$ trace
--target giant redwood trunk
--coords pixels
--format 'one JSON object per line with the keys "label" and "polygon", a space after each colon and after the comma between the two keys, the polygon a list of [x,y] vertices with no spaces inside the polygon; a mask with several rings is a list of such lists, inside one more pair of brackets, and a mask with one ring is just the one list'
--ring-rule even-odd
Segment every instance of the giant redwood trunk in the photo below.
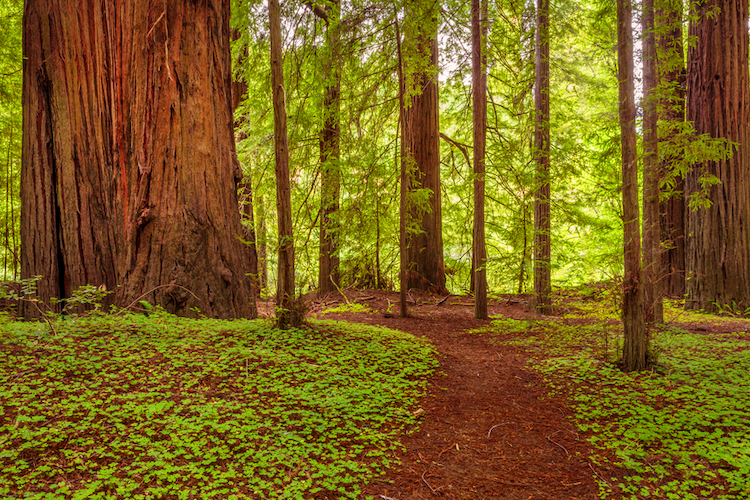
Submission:
{"label": "giant redwood trunk", "polygon": [[82,284],[104,285],[115,292],[115,302],[123,307],[143,299],[161,305],[171,312],[190,315],[193,307],[213,317],[254,317],[255,303],[247,274],[248,250],[237,237],[242,234],[236,187],[241,175],[234,149],[228,0],[197,2],[183,1],[27,0],[24,17],[24,131],[22,181],[22,276],[42,275],[39,298],[67,297]]}
{"label": "giant redwood trunk", "polygon": [[705,173],[716,175],[722,183],[711,187],[708,195],[711,202],[710,208],[689,211],[687,219],[688,244],[687,257],[687,307],[693,309],[715,310],[718,304],[745,308],[750,306],[750,94],[748,70],[748,2],[743,0],[708,0],[696,6],[697,11],[689,30],[696,43],[688,51],[687,118],[693,122],[697,133],[706,133],[716,138],[722,137],[739,144],[733,157],[725,160],[696,165],[685,179],[686,196],[701,190],[700,177]]}
{"label": "giant redwood trunk", "polygon": [[[408,202],[410,219],[420,230],[409,232],[407,244],[408,270],[407,286],[411,288],[438,293],[447,293],[443,256],[439,140],[438,78],[437,11],[435,2],[425,6],[418,2],[411,2],[408,8],[405,47],[407,64],[406,69],[407,94],[411,96],[407,101],[404,113],[404,137],[406,148],[407,166],[411,189]],[[430,190],[429,200],[426,205],[416,202],[415,189]]]}
{"label": "giant redwood trunk", "polygon": [[623,320],[624,339],[623,346],[623,366],[626,371],[638,371],[646,368],[647,345],[647,334],[645,329],[640,268],[640,228],[638,202],[637,156],[635,120],[633,44],[632,33],[632,4],[630,0],[617,0],[619,105],[619,117],[621,133],[623,212],[624,235]]}
{"label": "giant redwood trunk", "polygon": [[[662,128],[658,142],[670,141],[675,132],[675,128],[668,125],[685,121],[685,63],[683,51],[682,22],[682,0],[656,0],[655,24],[657,49],[657,69],[659,85],[658,119],[668,126]],[[683,297],[685,292],[685,215],[684,180],[679,175],[674,182],[674,195],[660,203],[660,224],[662,247],[661,259],[662,265],[661,276],[663,294],[674,297]],[[679,158],[661,158],[660,173],[665,176],[671,163]]]}

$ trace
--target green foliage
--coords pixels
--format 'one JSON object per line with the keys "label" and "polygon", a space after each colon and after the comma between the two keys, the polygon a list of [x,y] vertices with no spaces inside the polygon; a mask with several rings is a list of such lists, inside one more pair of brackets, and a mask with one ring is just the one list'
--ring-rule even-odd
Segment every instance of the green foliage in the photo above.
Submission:
{"label": "green foliage", "polygon": [[[522,329],[520,324],[507,319],[496,322],[490,327],[498,336],[498,341],[524,346],[532,353],[541,353],[531,365],[543,374],[555,392],[568,396],[578,426],[601,453],[589,458],[596,463],[615,465],[628,471],[623,481],[612,483],[598,477],[603,498],[620,497],[630,499],[653,498],[671,498],[685,500],[711,498],[730,500],[750,497],[750,384],[747,373],[750,363],[750,338],[746,331],[724,334],[697,334],[671,327],[652,332],[658,364],[652,372],[625,374],[612,364],[607,345],[622,343],[619,322],[594,320],[576,324],[563,320],[538,321]],[[717,316],[702,315],[704,321],[722,321]]]}
{"label": "green foliage", "polygon": [[55,335],[39,323],[5,323],[0,337],[0,377],[3,381],[0,398],[0,497],[46,498],[218,498],[358,498],[359,486],[391,464],[395,436],[416,423],[412,408],[436,362],[432,348],[415,337],[386,329],[321,321],[301,329],[276,330],[266,321],[186,320],[155,311],[151,315],[97,316],[61,322]]}

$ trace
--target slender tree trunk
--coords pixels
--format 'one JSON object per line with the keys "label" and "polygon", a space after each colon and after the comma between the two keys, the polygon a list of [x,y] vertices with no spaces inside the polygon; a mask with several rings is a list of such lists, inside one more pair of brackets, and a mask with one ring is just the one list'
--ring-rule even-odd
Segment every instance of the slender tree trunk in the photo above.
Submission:
{"label": "slender tree trunk", "polygon": [[339,233],[335,218],[339,209],[340,186],[341,180],[340,161],[340,96],[339,41],[338,26],[340,13],[338,0],[334,0],[325,7],[326,37],[326,51],[327,57],[324,61],[325,79],[325,93],[323,106],[324,122],[320,140],[321,182],[320,252],[319,261],[319,295],[322,296],[334,290],[340,281],[339,268]]}
{"label": "slender tree trunk", "polygon": [[722,137],[739,144],[732,158],[696,165],[685,179],[686,197],[701,190],[701,176],[707,173],[719,178],[722,183],[709,188],[710,208],[689,211],[687,218],[688,243],[687,256],[687,308],[713,310],[725,305],[742,308],[750,306],[750,173],[750,97],[748,69],[748,2],[744,0],[708,0],[693,7],[697,9],[688,33],[697,41],[688,50],[687,119],[693,122],[696,133],[706,133],[716,138]]}
{"label": "slender tree trunk", "polygon": [[659,168],[657,123],[658,119],[656,89],[657,82],[656,59],[656,48],[654,22],[654,0],[644,0],[642,16],[643,78],[643,169],[644,173],[643,196],[643,239],[642,258],[643,262],[644,320],[648,323],[663,323],[661,260],[661,240],[659,209],[659,199],[660,195],[659,184],[660,175]]}
{"label": "slender tree trunk", "polygon": [[251,178],[249,174],[244,176],[242,186],[242,212],[245,218],[244,231],[244,239],[247,243],[250,252],[249,271],[252,285],[254,289],[256,298],[258,297],[261,289],[260,284],[258,259],[257,244],[257,234],[255,228],[255,223],[253,209],[253,194]]}
{"label": "slender tree trunk", "polygon": [[486,26],[487,4],[478,0],[472,0],[471,5],[472,27],[472,71],[473,93],[473,135],[474,145],[473,152],[474,174],[474,209],[473,244],[475,315],[476,319],[488,319],[486,264],[485,226],[484,214],[485,210],[485,161],[487,106],[486,88],[487,84],[486,73],[486,57],[484,47],[487,34]]}
{"label": "slender tree trunk", "polygon": [[638,371],[646,369],[647,339],[644,317],[640,270],[640,237],[638,199],[637,154],[635,122],[634,77],[632,26],[632,5],[630,0],[617,0],[618,48],[619,108],[621,135],[622,163],[624,240],[623,314],[624,341],[623,358],[624,371]]}
{"label": "slender tree trunk", "polygon": [[50,297],[67,298],[82,284],[104,285],[115,292],[114,302],[124,307],[145,299],[178,314],[192,315],[195,308],[212,317],[254,317],[254,296],[248,279],[248,248],[235,238],[241,231],[237,189],[241,174],[235,153],[233,133],[229,12],[229,0],[201,2],[136,0],[119,4],[97,0],[28,1],[24,13],[24,127],[22,173],[22,277],[42,275],[39,298],[46,303]]}
{"label": "slender tree trunk", "polygon": [[278,249],[277,312],[278,327],[284,329],[295,326],[298,320],[294,306],[295,283],[294,270],[294,244],[292,226],[291,194],[289,170],[289,159],[283,65],[280,12],[279,0],[269,0],[269,15],[271,62],[271,71],[274,117],[275,165],[277,196],[278,232],[279,241]]}
{"label": "slender tree trunk", "polygon": [[447,293],[443,256],[439,140],[437,14],[437,3],[424,4],[413,0],[409,4],[407,16],[409,20],[405,44],[407,54],[407,86],[411,95],[404,113],[404,135],[412,191],[416,189],[428,189],[431,193],[427,207],[421,206],[408,200],[410,217],[417,223],[421,230],[407,235],[408,261],[409,265],[407,282],[408,287],[443,294]]}
{"label": "slender tree trunk", "polygon": [[536,70],[535,89],[535,122],[534,151],[536,160],[534,218],[534,296],[536,313],[543,315],[551,314],[551,235],[550,212],[550,112],[549,91],[550,87],[549,64],[549,0],[537,0]]}
{"label": "slender tree trunk", "polygon": [[[657,69],[659,81],[659,94],[658,119],[666,124],[685,121],[685,63],[683,51],[682,22],[683,0],[656,0],[655,24],[657,36]],[[675,297],[683,297],[685,292],[685,225],[684,180],[681,176],[675,180],[674,195],[660,204],[661,221],[663,294]],[[665,158],[660,166],[661,175],[667,175],[670,165],[676,158]],[[672,127],[666,126],[665,131],[659,138],[659,142],[670,141],[674,132]]]}
{"label": "slender tree trunk", "polygon": [[408,317],[407,294],[408,285],[407,280],[408,265],[406,225],[407,209],[407,195],[410,185],[410,177],[407,173],[407,165],[406,144],[404,134],[405,100],[405,83],[403,67],[403,59],[400,28],[398,18],[398,12],[394,1],[394,21],[398,61],[397,69],[399,85],[399,117],[398,124],[400,129],[399,154],[400,177],[399,242],[399,255],[400,259],[399,270],[400,304],[400,317]]}
{"label": "slender tree trunk", "polygon": [[262,292],[268,288],[268,268],[267,249],[268,233],[266,223],[264,198],[259,195],[257,202],[259,218],[258,227],[258,243],[259,279],[259,287]]}

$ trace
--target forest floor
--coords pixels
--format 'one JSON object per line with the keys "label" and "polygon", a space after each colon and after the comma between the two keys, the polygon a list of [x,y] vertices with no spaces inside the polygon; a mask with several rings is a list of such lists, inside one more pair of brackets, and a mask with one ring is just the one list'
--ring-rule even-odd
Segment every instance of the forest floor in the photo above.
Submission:
{"label": "forest floor", "polygon": [[[521,343],[533,334],[528,331],[511,331],[500,343],[490,330],[477,331],[491,322],[474,320],[473,298],[462,296],[439,297],[426,294],[410,294],[409,317],[399,318],[399,293],[367,290],[345,291],[346,299],[337,294],[313,302],[309,316],[386,326],[429,339],[438,351],[440,365],[420,404],[424,412],[418,429],[402,438],[402,449],[397,454],[400,464],[365,487],[363,498],[372,497],[378,500],[469,499],[548,500],[601,498],[600,485],[605,484],[607,499],[624,498],[621,486],[634,478],[634,472],[614,465],[623,461],[604,448],[594,448],[590,441],[592,434],[580,431],[575,424],[573,410],[565,390],[552,394],[551,386],[529,365],[546,356],[545,349],[529,349],[513,343],[515,336]],[[719,496],[725,487],[716,480],[702,494],[685,496],[689,491],[698,491],[685,478],[671,475],[669,464],[654,483],[637,477],[639,494],[665,498],[656,482],[684,492],[669,498],[740,498]],[[506,296],[489,303],[489,316],[531,322],[535,319],[527,296]],[[670,323],[685,332],[705,334],[748,331],[748,321],[690,322],[680,313]],[[561,316],[549,319],[564,323],[575,338],[590,320],[569,313],[564,299],[559,302]],[[702,460],[694,469],[713,478],[722,475],[715,467]],[[611,317],[597,317],[596,321],[614,330],[621,329],[620,322]],[[564,385],[587,383],[574,376],[564,381]],[[595,400],[601,386],[593,388]]]}
{"label": "forest floor", "polygon": [[[615,479],[623,473],[619,470],[601,469],[587,460],[592,448],[570,420],[572,413],[561,397],[550,397],[547,385],[527,366],[528,356],[520,348],[493,343],[490,335],[470,332],[489,323],[474,319],[473,298],[454,295],[440,305],[435,305],[443,298],[426,294],[413,294],[408,318],[399,318],[399,293],[367,290],[347,293],[349,301],[368,305],[371,312],[337,312],[325,314],[325,318],[385,326],[428,338],[439,352],[440,368],[430,384],[422,405],[424,415],[417,431],[403,438],[404,450],[398,455],[401,465],[367,486],[365,493],[378,499],[415,500],[436,498],[529,500],[534,499],[597,499],[599,490],[594,475]],[[502,301],[489,301],[489,315],[519,319],[531,317],[527,298],[512,297]],[[314,304],[309,314],[315,314],[344,300],[337,294]]]}

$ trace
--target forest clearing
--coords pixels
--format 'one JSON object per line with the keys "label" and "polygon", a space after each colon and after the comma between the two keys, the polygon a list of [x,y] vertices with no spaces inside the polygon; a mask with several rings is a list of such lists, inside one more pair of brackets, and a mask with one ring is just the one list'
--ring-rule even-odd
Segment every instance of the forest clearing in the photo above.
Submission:
{"label": "forest clearing", "polygon": [[308,322],[301,329],[279,330],[268,319],[232,321],[183,319],[160,312],[56,319],[54,331],[44,324],[4,321],[0,348],[3,416],[0,426],[0,495],[4,498],[149,498],[460,499],[618,499],[622,498],[729,499],[750,498],[750,389],[746,368],[750,354],[750,321],[666,308],[667,325],[652,332],[657,360],[650,371],[625,374],[614,364],[623,330],[605,290],[593,289],[556,297],[556,316],[538,317],[529,309],[529,296],[502,296],[490,301],[491,322],[474,320],[471,297],[443,297],[414,292],[411,316],[402,319],[389,313],[397,293],[370,290],[346,291],[347,299],[332,296],[313,305]]}

